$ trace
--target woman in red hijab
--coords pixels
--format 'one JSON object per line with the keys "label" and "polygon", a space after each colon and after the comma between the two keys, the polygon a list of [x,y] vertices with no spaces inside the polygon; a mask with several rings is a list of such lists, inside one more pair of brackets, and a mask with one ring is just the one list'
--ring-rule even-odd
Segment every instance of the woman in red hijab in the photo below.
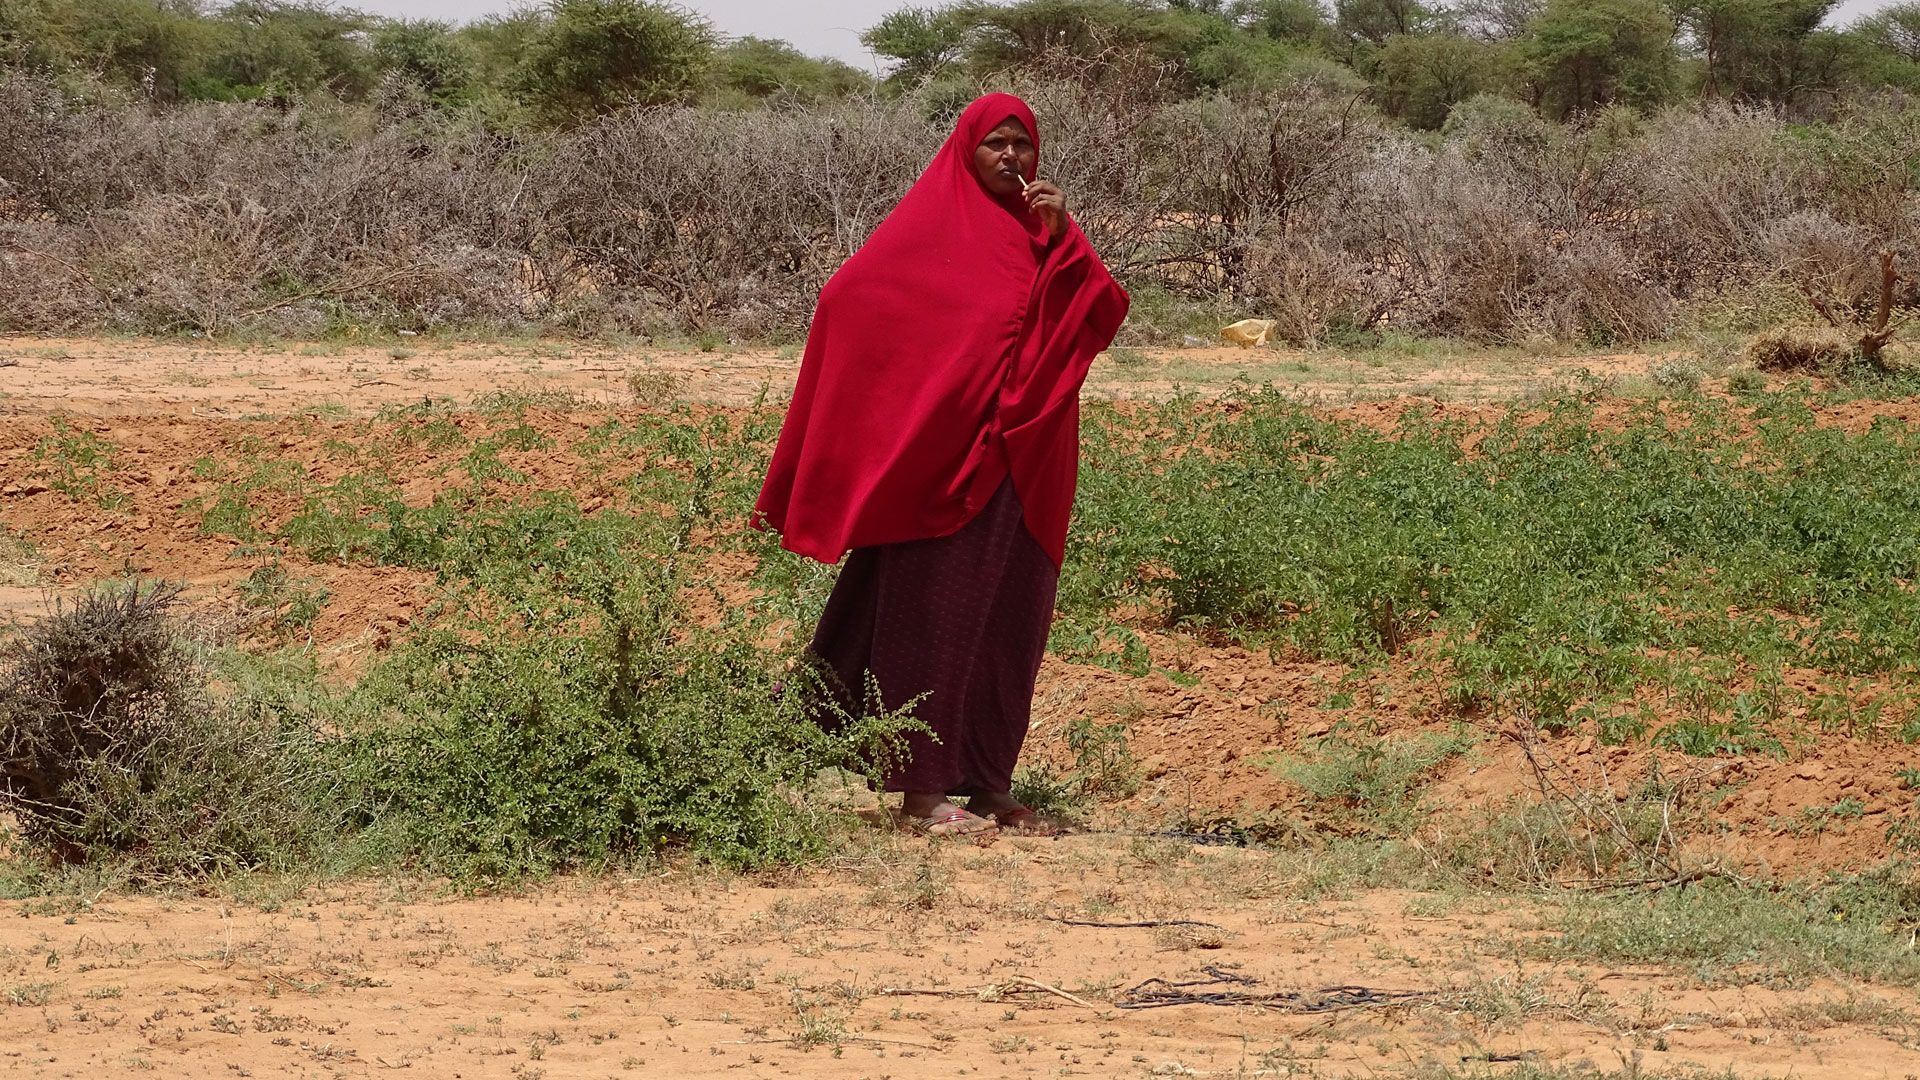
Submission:
{"label": "woman in red hijab", "polygon": [[860,709],[870,674],[888,710],[918,700],[913,713],[933,731],[908,738],[908,763],[887,778],[887,790],[903,792],[902,817],[926,834],[989,837],[996,831],[1052,831],[1008,794],[1048,633],[1077,474],[1079,390],[1094,356],[1110,344],[1129,302],[1069,215],[1060,189],[1036,178],[1040,134],[1030,109],[1017,97],[996,93],[973,101],[925,172],[887,219],[823,288],[798,381],[756,510],[756,523],[779,530],[788,550],[831,564],[852,549],[810,646],[838,681],[843,707]]}

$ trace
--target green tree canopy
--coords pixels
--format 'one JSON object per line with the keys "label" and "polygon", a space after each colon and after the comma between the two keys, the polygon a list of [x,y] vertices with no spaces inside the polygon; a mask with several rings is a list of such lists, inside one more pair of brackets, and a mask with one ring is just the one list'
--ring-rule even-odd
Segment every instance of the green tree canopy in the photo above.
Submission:
{"label": "green tree canopy", "polygon": [[1894,55],[1909,62],[1920,64],[1920,2],[1893,5],[1860,20],[1853,28],[1855,33],[1870,46]]}
{"label": "green tree canopy", "polygon": [[[1105,61],[1145,57],[1181,70],[1190,86],[1204,88],[1263,81],[1286,66],[1294,48],[1277,36],[1249,31],[1238,18],[1290,18],[1280,7],[1227,11],[1219,4],[1157,2],[1153,0],[1015,0],[1004,5],[972,0],[943,8],[907,8],[886,16],[863,36],[863,43],[895,64],[887,80],[894,85],[918,85],[956,67],[976,77],[1007,70],[1034,69],[1062,60],[1085,61],[1081,74],[1101,72]],[[1309,20],[1276,28],[1310,26],[1311,2],[1288,9]]]}
{"label": "green tree canopy", "polygon": [[809,57],[785,42],[748,36],[729,43],[717,52],[712,71],[713,82],[719,89],[755,99],[782,95],[805,100],[840,96],[866,88],[871,82],[864,73],[840,61]]}
{"label": "green tree canopy", "polygon": [[1856,22],[1845,36],[1854,47],[1850,80],[1869,86],[1891,86],[1913,93],[1920,93],[1920,3],[1901,3],[1884,9]]}
{"label": "green tree canopy", "polygon": [[548,21],[526,44],[516,84],[543,118],[562,122],[632,104],[657,104],[684,99],[696,92],[706,75],[716,47],[716,35],[706,20],[681,8],[643,0],[553,0],[547,9]]}
{"label": "green tree canopy", "polygon": [[1532,36],[1521,43],[1522,65],[1536,105],[1555,118],[1616,103],[1649,109],[1671,99],[1678,84],[1675,22],[1655,0],[1551,0],[1534,22]]}
{"label": "green tree canopy", "polygon": [[472,90],[480,65],[473,46],[447,23],[427,20],[393,20],[381,24],[372,34],[373,54],[382,70],[398,74],[413,82],[434,99],[444,102],[460,99]]}
{"label": "green tree canopy", "polygon": [[96,74],[112,82],[143,89],[162,102],[192,96],[195,85],[204,80],[207,59],[217,46],[221,29],[189,5],[151,0],[3,0],[0,4],[0,64],[20,64],[51,71],[73,69]]}
{"label": "green tree canopy", "polygon": [[1493,87],[1499,73],[1500,49],[1497,45],[1450,33],[1396,35],[1388,39],[1377,60],[1384,109],[1389,115],[1401,117],[1410,125],[1429,130],[1440,129],[1453,105]]}
{"label": "green tree canopy", "polygon": [[1483,40],[1508,41],[1526,37],[1531,31],[1533,23],[1545,9],[1545,0],[1460,0],[1451,7],[1452,14],[1466,32]]}
{"label": "green tree canopy", "polygon": [[904,8],[888,14],[861,35],[861,42],[877,55],[894,63],[888,79],[896,84],[917,85],[935,77],[962,59],[971,25],[969,8]]}
{"label": "green tree canopy", "polygon": [[1837,35],[1819,29],[1839,0],[1673,0],[1671,7],[1682,36],[1701,64],[1700,89],[1705,96],[1788,103],[1803,87],[1830,85],[1833,75],[1832,64]]}
{"label": "green tree canopy", "polygon": [[1322,40],[1332,27],[1328,11],[1319,0],[1239,0],[1229,10],[1231,17],[1241,26],[1255,35],[1298,44],[1307,44]]}
{"label": "green tree canopy", "polygon": [[353,9],[337,9],[309,0],[236,0],[218,12],[216,44],[205,70],[205,80],[194,88],[194,97],[246,97],[267,93],[305,92],[322,89],[351,100],[365,96],[379,77],[365,38],[376,20]]}
{"label": "green tree canopy", "polygon": [[1393,36],[1424,32],[1432,28],[1440,13],[1434,7],[1411,0],[1334,0],[1336,30],[1351,41],[1383,46]]}

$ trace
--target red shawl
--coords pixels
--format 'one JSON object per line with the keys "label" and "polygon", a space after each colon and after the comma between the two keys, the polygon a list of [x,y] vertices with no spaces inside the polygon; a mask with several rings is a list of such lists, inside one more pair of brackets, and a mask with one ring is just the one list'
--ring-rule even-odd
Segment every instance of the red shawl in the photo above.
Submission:
{"label": "red shawl", "polygon": [[848,549],[948,535],[968,522],[1011,474],[1028,530],[1057,565],[1061,563],[1077,476],[1078,392],[1094,355],[1108,346],[1127,312],[1128,300],[1075,224],[1053,238],[1020,198],[997,199],[974,174],[973,151],[991,130],[1013,117],[1039,142],[1034,115],[1019,98],[996,93],[973,101],[923,175],[862,248],[836,272],[821,292],[795,390],[754,515],[755,525],[780,530],[785,548],[823,562],[836,562]]}

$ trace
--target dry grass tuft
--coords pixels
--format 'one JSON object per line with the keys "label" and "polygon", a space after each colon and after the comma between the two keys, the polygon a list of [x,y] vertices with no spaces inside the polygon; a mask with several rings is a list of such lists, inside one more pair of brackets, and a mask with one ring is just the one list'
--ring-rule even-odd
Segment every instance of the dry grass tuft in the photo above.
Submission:
{"label": "dry grass tuft", "polygon": [[1813,326],[1784,326],[1762,332],[1748,342],[1742,352],[1742,357],[1757,370],[1784,372],[1819,372],[1847,358],[1852,353],[1852,346],[1840,332],[1829,327]]}

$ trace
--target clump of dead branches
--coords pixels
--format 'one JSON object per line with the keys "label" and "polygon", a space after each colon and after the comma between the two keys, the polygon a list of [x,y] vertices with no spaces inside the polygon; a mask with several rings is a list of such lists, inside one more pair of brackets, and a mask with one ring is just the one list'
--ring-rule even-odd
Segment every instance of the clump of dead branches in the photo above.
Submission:
{"label": "clump of dead branches", "polygon": [[[741,111],[666,106],[620,110],[565,130],[499,130],[463,114],[329,102],[206,103],[158,111],[108,95],[79,98],[28,72],[0,76],[0,331],[315,335],[401,329],[791,338],[805,331],[820,285],[886,216],[945,136],[946,113],[910,96],[848,98]],[[1846,117],[1838,144],[1889,147],[1872,160],[1832,162],[1781,137],[1780,117],[1734,108],[1679,111],[1627,126],[1605,116],[1552,125],[1523,110],[1464,109],[1437,143],[1394,128],[1364,97],[1306,79],[1220,97],[1175,94],[1165,66],[1137,50],[1114,49],[993,77],[1030,99],[1043,123],[1043,174],[1062,182],[1080,224],[1137,301],[1133,334],[1179,338],[1179,306],[1275,319],[1284,337],[1307,345],[1370,328],[1507,340],[1549,337],[1625,344],[1667,335],[1684,303],[1788,281],[1869,360],[1877,358],[1912,303],[1908,125],[1866,108]]]}

